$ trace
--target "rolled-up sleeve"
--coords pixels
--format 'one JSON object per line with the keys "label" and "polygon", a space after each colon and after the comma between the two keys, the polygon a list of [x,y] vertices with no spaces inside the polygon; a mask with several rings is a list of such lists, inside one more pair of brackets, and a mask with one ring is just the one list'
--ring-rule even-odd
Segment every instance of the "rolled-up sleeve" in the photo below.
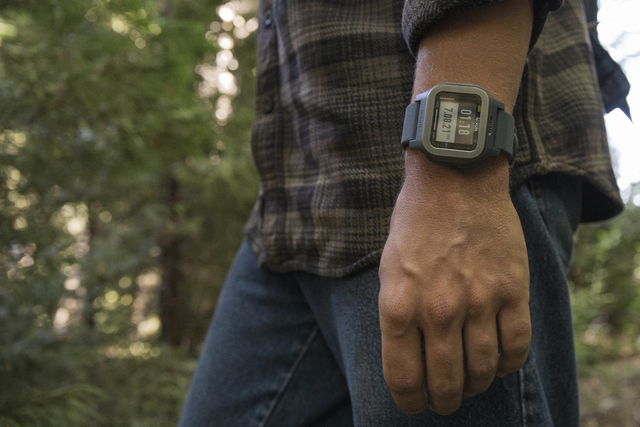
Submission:
{"label": "rolled-up sleeve", "polygon": [[[402,28],[404,37],[410,50],[414,56],[417,55],[418,48],[425,32],[435,23],[449,15],[458,11],[489,4],[500,2],[502,0],[405,0],[402,19]],[[533,0],[534,12],[534,19],[530,44],[529,49],[532,49],[541,32],[549,12],[560,8],[564,0]]]}

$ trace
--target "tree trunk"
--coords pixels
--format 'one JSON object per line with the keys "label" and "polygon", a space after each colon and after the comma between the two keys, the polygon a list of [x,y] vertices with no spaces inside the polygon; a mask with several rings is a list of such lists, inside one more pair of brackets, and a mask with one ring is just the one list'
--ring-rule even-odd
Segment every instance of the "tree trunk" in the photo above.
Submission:
{"label": "tree trunk", "polygon": [[165,202],[169,210],[168,226],[165,225],[159,236],[161,252],[160,260],[162,268],[162,276],[159,297],[159,313],[162,326],[160,340],[172,346],[180,346],[182,339],[182,319],[180,305],[179,285],[182,279],[180,244],[180,238],[175,228],[178,220],[175,209],[179,198],[178,183],[173,177],[169,177]]}

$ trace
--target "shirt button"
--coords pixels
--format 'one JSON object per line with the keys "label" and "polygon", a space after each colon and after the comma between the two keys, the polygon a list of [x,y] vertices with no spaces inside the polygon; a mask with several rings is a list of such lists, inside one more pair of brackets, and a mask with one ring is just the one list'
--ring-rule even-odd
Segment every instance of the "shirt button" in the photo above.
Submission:
{"label": "shirt button", "polygon": [[264,23],[267,28],[271,26],[272,22],[272,13],[271,9],[266,9],[264,13]]}
{"label": "shirt button", "polygon": [[274,102],[272,98],[270,96],[263,101],[263,112],[267,114],[272,112],[274,108]]}

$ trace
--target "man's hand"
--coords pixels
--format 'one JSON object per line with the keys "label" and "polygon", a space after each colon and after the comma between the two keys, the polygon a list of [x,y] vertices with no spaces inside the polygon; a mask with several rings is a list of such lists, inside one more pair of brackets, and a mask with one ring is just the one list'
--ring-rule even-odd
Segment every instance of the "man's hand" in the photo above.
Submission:
{"label": "man's hand", "polygon": [[[518,371],[528,356],[531,334],[529,310],[529,278],[527,252],[520,221],[511,201],[508,188],[508,166],[505,157],[488,160],[479,168],[461,169],[430,164],[422,154],[409,149],[406,154],[407,175],[394,210],[389,237],[382,255],[380,270],[381,287],[379,301],[384,376],[398,406],[406,412],[414,413],[424,410],[429,403],[424,385],[425,375],[430,395],[432,409],[441,414],[450,414],[459,408],[463,393],[473,395],[486,391],[495,377]],[[425,349],[426,361],[422,359],[421,344],[423,340]]]}
{"label": "man's hand", "polygon": [[[463,392],[472,395],[486,391],[495,376],[515,372],[523,365],[528,355],[531,333],[529,309],[529,280],[527,252],[520,222],[509,196],[509,168],[505,157],[483,161],[480,166],[466,169],[441,166],[429,162],[422,153],[408,148],[405,157],[405,181],[395,206],[389,236],[382,255],[380,270],[381,287],[379,299],[384,376],[398,406],[408,412],[420,412],[429,404],[424,386],[425,375],[433,409],[440,414],[450,414],[459,408]],[[479,85],[505,104],[505,110],[511,113],[515,104],[531,34],[533,11],[532,0],[504,0],[451,14],[431,26],[423,36],[417,56],[414,96],[442,82],[468,83]],[[420,341],[424,341],[426,361],[422,360]]]}

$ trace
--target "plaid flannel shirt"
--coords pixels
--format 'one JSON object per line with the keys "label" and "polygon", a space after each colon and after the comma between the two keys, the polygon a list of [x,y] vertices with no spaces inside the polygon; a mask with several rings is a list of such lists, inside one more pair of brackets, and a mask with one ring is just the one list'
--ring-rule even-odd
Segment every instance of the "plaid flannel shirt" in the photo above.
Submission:
{"label": "plaid flannel shirt", "polygon": [[[258,200],[245,229],[248,238],[261,263],[278,272],[300,270],[325,276],[342,276],[378,263],[388,233],[390,218],[404,173],[403,154],[400,143],[405,108],[411,98],[416,50],[423,33],[430,25],[455,10],[490,3],[496,0],[306,0],[262,0],[259,9],[256,115],[253,126],[252,149],[261,184]],[[562,0],[534,0],[534,32],[515,112],[520,147],[511,176],[512,189],[536,175],[558,172],[583,177],[583,221],[598,220],[613,216],[622,209],[609,154],[600,97],[581,0],[568,0],[555,13]]]}

